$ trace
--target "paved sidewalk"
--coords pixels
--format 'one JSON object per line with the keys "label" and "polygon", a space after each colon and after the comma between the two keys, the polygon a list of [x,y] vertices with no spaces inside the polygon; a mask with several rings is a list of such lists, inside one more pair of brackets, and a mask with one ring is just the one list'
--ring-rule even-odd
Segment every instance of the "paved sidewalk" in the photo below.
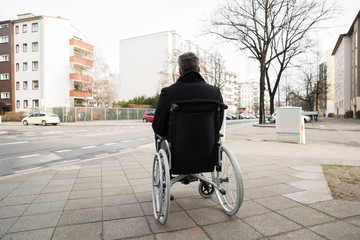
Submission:
{"label": "paved sidewalk", "polygon": [[151,170],[154,151],[153,143],[129,152],[100,158],[84,162],[66,165],[0,178],[0,239],[24,239],[150,239],[272,239],[360,239],[360,202],[354,202],[333,200],[319,164],[328,163],[335,164],[360,165],[360,121],[347,122],[334,120],[320,123],[312,129],[306,129],[307,145],[301,145],[275,142],[275,128],[245,127],[234,128],[228,131],[226,145],[236,156],[242,170],[245,192],[243,205],[235,216],[229,217],[221,209],[215,197],[204,199],[198,194],[197,183],[188,185],[176,184],[170,189],[176,200],[171,201],[169,218],[166,225],[159,224],[153,217],[151,197]]}

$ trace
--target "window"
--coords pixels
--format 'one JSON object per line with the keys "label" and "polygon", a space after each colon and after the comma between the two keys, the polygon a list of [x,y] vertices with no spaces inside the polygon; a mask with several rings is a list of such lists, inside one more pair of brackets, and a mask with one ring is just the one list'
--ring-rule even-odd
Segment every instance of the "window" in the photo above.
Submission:
{"label": "window", "polygon": [[16,107],[19,108],[20,108],[20,100],[17,100],[16,103]]}
{"label": "window", "polygon": [[23,71],[27,71],[27,62],[24,62],[23,65]]}
{"label": "window", "polygon": [[0,55],[0,62],[10,61],[9,60],[9,55]]}
{"label": "window", "polygon": [[38,69],[38,61],[33,61],[32,64],[32,69],[33,71],[37,71]]}
{"label": "window", "polygon": [[23,90],[27,90],[28,88],[28,83],[29,82],[25,81],[23,83]]}
{"label": "window", "polygon": [[0,39],[0,43],[5,43],[9,42],[9,40],[8,36],[1,36]]}
{"label": "window", "polygon": [[23,33],[26,33],[27,31],[27,24],[24,24],[22,27]]}
{"label": "window", "polygon": [[18,34],[19,32],[19,26],[15,26],[15,33]]}
{"label": "window", "polygon": [[39,86],[39,84],[38,80],[33,80],[32,83],[32,88],[33,90],[37,90]]}
{"label": "window", "polygon": [[20,52],[19,51],[19,44],[16,44],[16,53]]}
{"label": "window", "polygon": [[8,24],[2,24],[1,23],[0,28],[7,28],[8,26]]}
{"label": "window", "polygon": [[33,52],[38,51],[38,42],[33,42],[32,45],[32,50]]}
{"label": "window", "polygon": [[20,88],[20,82],[17,81],[16,84],[16,90],[19,90]]}
{"label": "window", "polygon": [[1,99],[9,99],[10,97],[10,92],[1,92]]}
{"label": "window", "polygon": [[34,99],[32,103],[32,106],[35,107],[39,107],[39,100],[38,99]]}
{"label": "window", "polygon": [[9,75],[10,77],[9,73],[3,73],[1,74],[0,75],[0,80],[9,80]]}
{"label": "window", "polygon": [[27,44],[25,42],[23,45],[23,52],[27,52]]}
{"label": "window", "polygon": [[23,104],[24,108],[27,108],[28,106],[28,100],[24,100]]}
{"label": "window", "polygon": [[16,71],[19,71],[19,63],[16,63]]}
{"label": "window", "polygon": [[32,32],[38,32],[38,23],[32,23]]}

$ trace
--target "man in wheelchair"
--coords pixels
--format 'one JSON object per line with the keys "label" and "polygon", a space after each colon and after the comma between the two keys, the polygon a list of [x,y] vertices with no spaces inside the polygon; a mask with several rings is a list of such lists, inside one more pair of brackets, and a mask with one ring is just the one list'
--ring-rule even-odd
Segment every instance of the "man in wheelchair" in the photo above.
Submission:
{"label": "man in wheelchair", "polygon": [[156,152],[153,164],[153,205],[155,217],[163,224],[167,221],[169,209],[170,187],[178,181],[186,184],[200,179],[199,192],[202,197],[211,197],[215,192],[221,206],[227,214],[231,215],[237,212],[242,202],[243,196],[243,187],[240,170],[236,159],[231,152],[222,146],[220,131],[224,115],[224,110],[228,107],[224,104],[219,88],[207,84],[200,74],[199,59],[194,53],[189,52],[179,56],[178,61],[180,77],[173,85],[162,89],[155,114],[152,126],[156,136]]}

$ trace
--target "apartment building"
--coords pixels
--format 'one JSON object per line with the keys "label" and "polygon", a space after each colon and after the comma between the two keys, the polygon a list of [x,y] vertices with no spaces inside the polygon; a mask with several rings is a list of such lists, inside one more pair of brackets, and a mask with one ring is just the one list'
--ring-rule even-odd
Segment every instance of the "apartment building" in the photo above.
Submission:
{"label": "apartment building", "polygon": [[335,113],[334,107],[335,103],[334,101],[335,81],[335,74],[334,70],[335,66],[334,60],[334,56],[331,55],[331,51],[327,51],[326,54],[326,80],[327,84],[326,101],[326,112],[327,116],[329,113]]}
{"label": "apartment building", "polygon": [[26,111],[30,108],[40,108],[43,110],[53,107],[68,107],[84,103],[89,95],[86,88],[79,87],[86,83],[91,82],[92,78],[88,76],[88,70],[92,68],[93,64],[93,46],[83,41],[80,37],[85,37],[71,24],[69,20],[60,17],[36,16],[30,13],[18,15],[18,20],[12,20],[14,36],[13,40],[14,52],[13,50],[14,83],[12,87],[15,94],[15,106],[12,110],[21,111]]}
{"label": "apartment building", "polygon": [[[245,81],[247,82],[243,82],[239,83],[239,107],[243,111],[250,112],[248,113],[259,114],[260,102],[259,96],[260,86],[259,82],[253,81]],[[267,113],[270,112],[270,99],[269,94],[267,90],[265,90],[264,95],[265,112]]]}
{"label": "apartment building", "polygon": [[339,116],[344,116],[346,112],[352,110],[353,112],[353,117],[355,117],[356,111],[359,111],[360,93],[360,85],[359,87],[360,78],[359,74],[360,68],[358,63],[360,60],[360,56],[358,32],[360,28],[360,11],[359,11],[349,30],[346,34],[341,34],[338,39],[332,54],[335,59],[335,113]]}
{"label": "apartment building", "polygon": [[13,86],[14,73],[13,62],[14,60],[12,55],[13,49],[13,30],[11,21],[1,21],[0,24],[0,115],[4,115],[6,111],[7,112],[14,110],[15,100],[15,96]]}

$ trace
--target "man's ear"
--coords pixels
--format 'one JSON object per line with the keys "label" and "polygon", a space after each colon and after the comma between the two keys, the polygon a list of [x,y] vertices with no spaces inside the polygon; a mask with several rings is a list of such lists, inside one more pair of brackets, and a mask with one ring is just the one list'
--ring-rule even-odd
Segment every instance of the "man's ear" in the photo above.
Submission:
{"label": "man's ear", "polygon": [[182,72],[180,68],[179,69],[179,75],[182,75]]}
{"label": "man's ear", "polygon": [[199,74],[200,72],[200,67],[199,65],[197,72],[198,71]]}

